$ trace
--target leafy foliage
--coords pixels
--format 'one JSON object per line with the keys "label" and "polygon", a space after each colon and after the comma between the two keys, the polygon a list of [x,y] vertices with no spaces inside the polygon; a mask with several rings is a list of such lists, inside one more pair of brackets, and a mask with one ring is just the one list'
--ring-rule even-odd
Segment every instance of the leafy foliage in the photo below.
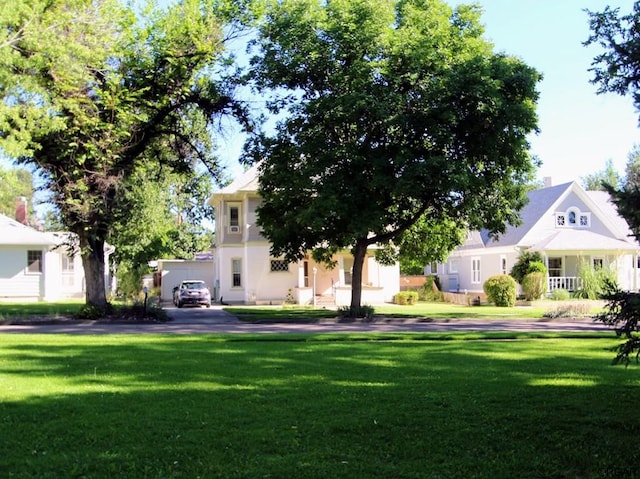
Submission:
{"label": "leafy foliage", "polygon": [[626,292],[616,289],[611,293],[604,296],[607,301],[606,311],[596,316],[596,319],[610,326],[614,327],[617,334],[626,338],[626,342],[622,343],[616,348],[617,354],[614,360],[614,364],[622,363],[627,364],[630,362],[630,358],[635,352],[636,362],[640,356],[640,338],[636,333],[639,331],[638,322],[640,318],[640,293],[634,292]]}
{"label": "leafy foliage", "polygon": [[581,178],[582,185],[586,190],[593,191],[606,191],[606,184],[616,188],[621,184],[622,179],[615,168],[611,159],[607,160],[605,168],[601,171],[595,173]]}
{"label": "leafy foliage", "polygon": [[120,187],[151,159],[179,172],[191,171],[197,162],[203,163],[216,176],[219,170],[209,129],[220,116],[234,115],[245,122],[246,114],[242,106],[231,97],[231,88],[222,73],[224,38],[222,19],[227,15],[226,2],[187,0],[169,6],[166,10],[154,9],[135,10],[115,0],[36,1],[28,3],[19,2],[15,10],[0,17],[6,41],[0,42],[0,96],[0,147],[20,162],[37,168],[44,177],[64,224],[78,237],[87,281],[86,302],[102,309],[106,305],[103,264],[103,248],[113,231],[114,217],[132,211],[135,205],[122,201]]}
{"label": "leafy foliage", "polygon": [[536,263],[540,264],[544,267],[543,259],[540,253],[535,251],[528,251],[526,250],[521,252],[516,262],[511,269],[510,274],[518,283],[522,284],[523,279],[528,273],[540,270],[538,265],[531,266],[532,263]]}
{"label": "leafy foliage", "polygon": [[418,292],[414,291],[400,291],[395,295],[393,300],[394,304],[405,305],[411,305],[415,304],[418,300],[419,296]]}
{"label": "leafy foliage", "polygon": [[[545,295],[547,288],[546,273],[539,271],[532,271],[524,276],[522,283],[522,287],[526,300],[531,301],[540,299]],[[539,264],[542,264],[534,262],[530,265]]]}
{"label": "leafy foliage", "polygon": [[617,281],[615,272],[605,268],[593,268],[588,262],[583,262],[578,269],[578,275],[581,280],[581,288],[574,293],[575,297],[585,299],[600,299],[604,296],[610,294],[613,290],[617,289]]}
{"label": "leafy foliage", "polygon": [[[288,114],[277,126],[275,135],[257,134],[247,146],[246,161],[261,161],[259,192],[263,201],[258,209],[259,225],[272,244],[272,254],[294,262],[311,250],[316,260],[330,262],[335,251],[351,247],[354,254],[352,308],[360,305],[363,261],[369,246],[398,241],[419,220],[432,226],[455,222],[455,227],[502,232],[508,222],[516,225],[535,163],[528,152],[527,136],[538,128],[535,107],[540,74],[516,58],[493,53],[491,43],[484,39],[479,8],[471,6],[450,7],[440,0],[422,1],[363,0],[326,2],[286,0],[271,3],[254,44],[256,54],[251,61],[254,84],[264,95],[272,98],[271,111]],[[447,236],[442,251],[453,244]],[[413,250],[408,256],[423,256]]]}
{"label": "leafy foliage", "polygon": [[483,289],[489,301],[500,307],[511,307],[515,305],[516,297],[516,281],[511,276],[502,274],[503,275],[494,275],[487,279],[483,285]]}
{"label": "leafy foliage", "polygon": [[27,198],[28,205],[32,204],[34,191],[32,175],[29,171],[23,168],[6,168],[0,165],[0,213],[12,218],[15,218],[16,202],[16,198],[23,197]]}

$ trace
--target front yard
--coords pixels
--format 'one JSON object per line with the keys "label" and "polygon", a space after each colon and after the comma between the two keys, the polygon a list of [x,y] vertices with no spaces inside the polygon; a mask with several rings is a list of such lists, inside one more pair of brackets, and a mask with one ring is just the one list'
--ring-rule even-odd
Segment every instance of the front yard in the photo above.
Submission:
{"label": "front yard", "polygon": [[591,479],[635,477],[640,455],[636,440],[640,433],[640,420],[635,413],[640,392],[639,367],[634,363],[628,369],[610,366],[615,339],[610,334],[572,339],[557,338],[497,340],[495,335],[410,334],[387,337],[379,335],[218,335],[107,335],[93,336],[0,334],[0,474],[4,477],[165,478],[381,478],[576,478]]}

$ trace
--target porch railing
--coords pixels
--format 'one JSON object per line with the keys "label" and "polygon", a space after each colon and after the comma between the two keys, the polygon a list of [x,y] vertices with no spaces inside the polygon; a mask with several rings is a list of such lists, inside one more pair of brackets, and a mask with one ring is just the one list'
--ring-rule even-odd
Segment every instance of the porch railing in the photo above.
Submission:
{"label": "porch railing", "polygon": [[557,289],[564,289],[570,292],[578,291],[582,286],[582,282],[581,278],[577,277],[548,277],[548,291],[550,292]]}

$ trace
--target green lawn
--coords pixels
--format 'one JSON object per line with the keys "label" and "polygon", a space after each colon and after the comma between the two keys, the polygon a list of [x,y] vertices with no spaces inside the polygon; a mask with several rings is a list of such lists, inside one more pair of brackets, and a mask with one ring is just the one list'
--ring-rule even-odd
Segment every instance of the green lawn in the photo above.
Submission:
{"label": "green lawn", "polygon": [[617,343],[612,334],[575,338],[497,340],[498,335],[290,335],[235,336],[123,335],[93,336],[0,334],[0,476],[22,478],[364,478],[615,478],[638,477],[640,420],[636,413],[640,389],[640,366],[612,367],[610,347]]}
{"label": "green lawn", "polygon": [[54,319],[59,316],[76,315],[84,304],[84,301],[78,300],[70,300],[50,303],[46,302],[5,303],[0,301],[0,320],[12,318],[31,316],[48,316]]}
{"label": "green lawn", "polygon": [[[489,305],[475,306],[458,305],[449,303],[433,303],[421,302],[415,305],[403,306],[388,304],[375,306],[375,315],[396,318],[421,318],[444,319],[467,318],[485,319],[490,318],[508,318],[531,319],[542,318],[545,313],[559,306],[560,302],[552,301],[541,302],[535,306],[499,307]],[[333,310],[317,309],[285,305],[286,306],[229,306],[224,309],[247,322],[272,321],[314,321],[321,318],[335,317],[339,314]],[[599,311],[600,303],[596,303],[590,312],[595,313]],[[589,304],[586,301],[572,303]],[[572,304],[570,301],[562,304]]]}

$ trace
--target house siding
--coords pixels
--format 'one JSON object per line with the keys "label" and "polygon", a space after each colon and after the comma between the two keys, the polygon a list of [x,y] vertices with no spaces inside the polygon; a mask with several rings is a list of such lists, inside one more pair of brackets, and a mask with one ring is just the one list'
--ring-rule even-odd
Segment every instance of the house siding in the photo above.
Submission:
{"label": "house siding", "polygon": [[[43,295],[44,275],[44,263],[43,266],[43,273],[27,273],[27,250],[40,250],[38,246],[30,247],[9,247],[0,248],[0,284],[0,299],[7,300],[41,299]],[[43,249],[43,264],[45,257]]]}

